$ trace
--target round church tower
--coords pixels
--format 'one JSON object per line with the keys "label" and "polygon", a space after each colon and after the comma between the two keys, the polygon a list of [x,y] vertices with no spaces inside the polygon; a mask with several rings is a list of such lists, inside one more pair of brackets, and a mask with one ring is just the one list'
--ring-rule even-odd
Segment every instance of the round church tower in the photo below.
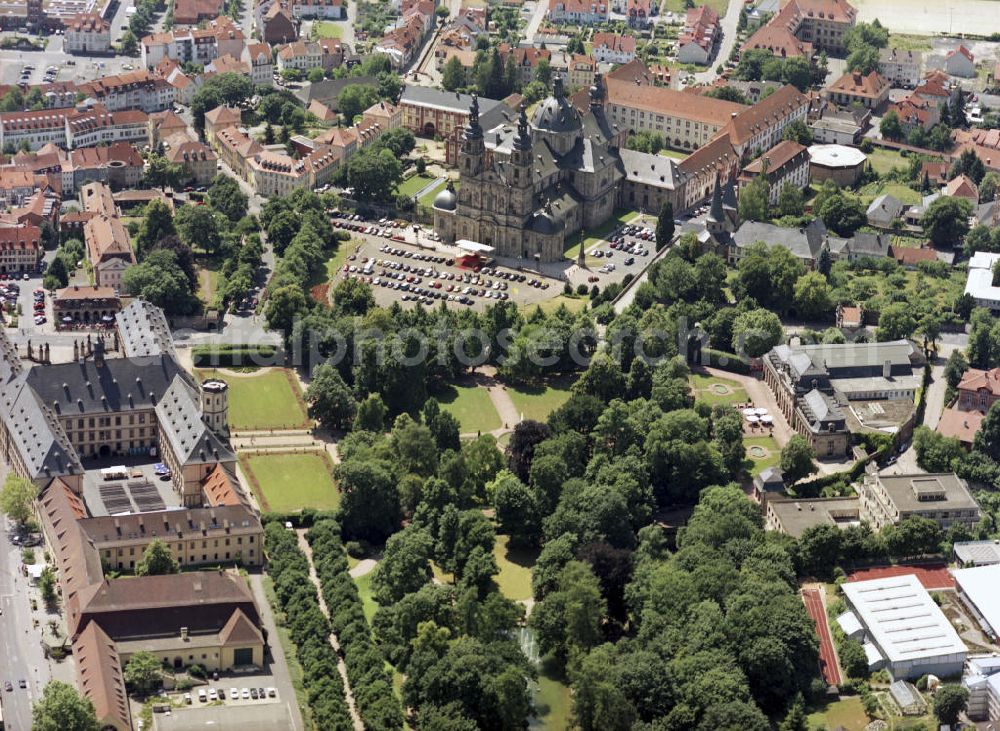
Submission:
{"label": "round church tower", "polygon": [[204,381],[201,385],[202,417],[206,424],[216,433],[222,435],[228,435],[229,431],[228,418],[228,384],[223,380],[215,378]]}

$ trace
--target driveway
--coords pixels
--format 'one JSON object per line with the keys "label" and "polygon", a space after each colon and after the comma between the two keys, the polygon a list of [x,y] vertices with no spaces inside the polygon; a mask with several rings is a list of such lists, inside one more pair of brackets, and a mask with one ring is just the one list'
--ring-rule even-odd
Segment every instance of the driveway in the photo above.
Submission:
{"label": "driveway", "polygon": [[[270,671],[271,669],[270,684],[277,689],[279,696],[286,702],[292,722],[292,731],[304,731],[305,727],[295,694],[287,664],[270,604],[267,599],[263,585],[264,575],[259,572],[249,574],[249,580],[260,615],[268,636],[268,647],[271,658]],[[226,684],[230,678],[213,684],[227,688],[234,683]]]}
{"label": "driveway", "polygon": [[725,64],[735,44],[737,37],[737,28],[740,12],[744,4],[742,0],[730,0],[725,16],[720,21],[722,40],[718,46],[716,55],[710,63],[709,68],[702,72],[694,74],[697,83],[711,83],[717,76],[715,69],[718,64]]}

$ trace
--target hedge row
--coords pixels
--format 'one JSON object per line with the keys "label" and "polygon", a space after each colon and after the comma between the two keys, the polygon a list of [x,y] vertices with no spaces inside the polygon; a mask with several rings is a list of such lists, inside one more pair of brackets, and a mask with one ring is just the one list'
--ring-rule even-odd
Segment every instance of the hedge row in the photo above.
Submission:
{"label": "hedge row", "polygon": [[197,367],[233,367],[278,365],[280,360],[276,346],[270,345],[254,345],[225,344],[221,345],[199,345],[192,348],[192,354],[193,364]]}
{"label": "hedge row", "polygon": [[275,593],[285,614],[291,638],[297,647],[309,705],[312,711],[316,728],[325,731],[353,731],[353,722],[346,702],[343,684],[338,668],[338,658],[330,642],[330,623],[322,612],[315,587],[309,577],[308,561],[299,548],[295,534],[275,522],[270,522],[265,528],[265,548],[268,559],[269,572],[274,582]]}
{"label": "hedge row", "polygon": [[314,564],[322,587],[322,593],[331,616],[331,622],[340,643],[357,709],[368,731],[394,731],[403,728],[403,716],[400,704],[393,691],[391,677],[387,671],[383,656],[373,641],[371,629],[365,617],[356,585],[349,573],[347,557],[340,536],[340,527],[334,520],[326,519],[317,521],[306,536],[313,549]]}

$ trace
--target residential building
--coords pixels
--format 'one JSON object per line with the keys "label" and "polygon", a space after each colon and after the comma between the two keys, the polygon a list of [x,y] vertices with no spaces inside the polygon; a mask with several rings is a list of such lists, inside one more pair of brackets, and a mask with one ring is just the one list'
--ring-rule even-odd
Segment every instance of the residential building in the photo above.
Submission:
{"label": "residential building", "polygon": [[363,112],[362,117],[364,123],[372,126],[376,126],[383,132],[398,128],[403,126],[403,112],[401,106],[385,101],[378,101]]}
{"label": "residential building", "polygon": [[786,57],[801,56],[810,58],[814,52],[824,51],[832,54],[841,55],[845,52],[844,35],[856,23],[857,10],[845,0],[789,0],[767,23],[759,28],[744,45],[743,49],[766,49],[778,56]]}
{"label": "residential building", "polygon": [[277,53],[277,70],[281,72],[289,69],[296,69],[304,72],[321,66],[322,50],[318,43],[310,42],[296,41],[280,48]]}
{"label": "residential building", "polygon": [[430,0],[422,0],[403,15],[397,26],[385,34],[373,47],[372,52],[386,54],[395,69],[401,69],[409,65],[426,36],[434,25],[434,3]]}
{"label": "residential building", "polygon": [[968,650],[949,620],[913,573],[899,576],[844,583],[841,588],[848,606],[860,623],[864,633],[864,645],[871,670],[885,668],[893,679],[913,679],[930,674],[940,677],[960,675]]}
{"label": "residential building", "polygon": [[878,112],[888,103],[890,87],[890,83],[880,74],[874,71],[867,75],[863,75],[857,71],[846,73],[828,87],[825,93],[830,100],[841,106],[858,106]]}
{"label": "residential building", "polygon": [[592,82],[597,71],[597,62],[592,56],[588,56],[581,54],[571,54],[567,63],[566,87],[572,92],[580,89],[589,87]]}
{"label": "residential building", "polygon": [[175,97],[175,90],[163,79],[153,75],[145,69],[102,77],[79,85],[78,91],[111,112],[127,110],[140,110],[147,113],[161,111],[172,107]]}
{"label": "residential building", "polygon": [[147,115],[140,111],[109,112],[102,104],[86,107],[23,112],[0,113],[0,147],[9,145],[18,148],[25,143],[30,150],[37,150],[50,143],[66,149],[73,149],[120,141],[140,141],[146,138]]}
{"label": "residential building", "polygon": [[977,306],[986,308],[995,314],[1000,313],[1000,287],[994,286],[993,281],[993,267],[1000,258],[1000,254],[989,252],[975,252],[968,263],[968,272],[965,293],[973,297]]}
{"label": "residential building", "polygon": [[944,70],[949,75],[964,78],[974,78],[976,75],[976,67],[974,57],[970,50],[963,45],[959,45],[957,49],[950,51],[945,57]]}
{"label": "residential building", "polygon": [[943,195],[951,197],[962,198],[969,201],[974,208],[979,205],[979,193],[978,188],[973,180],[967,175],[963,173],[950,180],[944,189]]}
{"label": "residential building", "polygon": [[165,155],[169,162],[179,165],[183,171],[183,179],[187,182],[192,182],[197,185],[208,185],[217,173],[218,156],[210,146],[197,140],[193,140],[185,134],[179,134],[167,139],[165,143]]}
{"label": "residential building", "polygon": [[658,3],[651,2],[651,0],[627,0],[625,13],[627,17],[628,27],[636,29],[646,29],[651,22],[652,17],[658,13]]}
{"label": "residential building", "polygon": [[259,42],[246,45],[240,57],[243,62],[249,64],[251,69],[251,77],[255,86],[273,86],[274,62],[270,46],[266,43]]}
{"label": "residential building", "polygon": [[225,9],[223,0],[175,0],[173,8],[173,15],[175,24],[181,26],[195,26],[204,21],[213,19],[224,15]]}
{"label": "residential building", "polygon": [[193,139],[195,135],[186,122],[181,117],[171,110],[152,114],[148,118],[149,139],[148,144],[154,149],[159,143],[178,134],[187,134]]}
{"label": "residential building", "polygon": [[[595,32],[592,39],[592,49],[591,56],[599,62],[605,63],[622,64],[628,63],[635,59],[636,53],[636,39],[633,35],[604,32]],[[586,83],[593,79],[592,71]]]}
{"label": "residential building", "polygon": [[854,145],[858,143],[864,131],[868,128],[871,115],[870,109],[839,109],[831,105],[827,105],[818,117],[809,124],[815,143],[820,144]]}
{"label": "residential building", "polygon": [[961,525],[971,530],[981,518],[981,509],[967,488],[967,484],[953,473],[886,475],[875,472],[866,474],[858,487],[861,500],[862,518],[877,531],[888,525],[895,524],[909,517],[921,517],[934,521],[943,531],[954,525]]}
{"label": "residential building", "polygon": [[273,2],[265,12],[258,17],[258,27],[263,28],[261,38],[265,42],[272,45],[291,42],[299,36],[296,22],[288,10]]}
{"label": "residential building", "polygon": [[246,44],[242,30],[227,17],[221,16],[198,28],[176,28],[169,32],[151,34],[142,39],[140,48],[143,65],[150,69],[156,67],[165,59],[172,59],[181,64],[187,62],[203,66],[222,56],[230,55],[240,59]]}
{"label": "residential building", "polygon": [[711,61],[715,45],[720,35],[719,17],[717,13],[707,5],[688,9],[685,24],[678,38],[677,45],[677,58],[679,62],[706,65]]}
{"label": "residential building", "polygon": [[1000,368],[985,370],[970,368],[964,373],[960,382],[957,387],[958,395],[955,406],[959,410],[968,412],[977,411],[985,414],[996,401],[1000,400]]}
{"label": "residential building", "polygon": [[[460,136],[469,119],[472,96],[455,92],[447,92],[421,86],[408,85],[403,88],[398,105],[402,115],[402,125],[417,135],[430,138],[440,135],[446,142],[446,163],[452,166],[457,163],[460,144]],[[513,113],[503,102],[484,98],[477,100],[481,124],[490,129],[514,117]]]}
{"label": "residential building", "polygon": [[928,133],[940,120],[940,105],[933,100],[924,98],[918,95],[911,95],[906,98],[890,104],[886,112],[894,112],[899,119],[903,135],[907,137],[916,129],[921,129]]}
{"label": "residential building", "polygon": [[97,286],[113,288],[117,292],[121,291],[122,277],[127,269],[137,263],[127,231],[118,217],[100,214],[87,221],[84,225],[84,236],[89,259],[94,272],[94,281]]}
{"label": "residential building", "polygon": [[961,541],[953,543],[953,553],[958,566],[962,568],[981,566],[996,565],[1000,564],[1000,543],[992,539],[975,541]]}
{"label": "residential building", "polygon": [[791,140],[783,140],[742,169],[741,185],[748,183],[754,178],[763,175],[767,181],[770,205],[777,205],[782,190],[788,185],[800,190],[807,188],[809,183],[809,155],[805,146]]}
{"label": "residential building", "polygon": [[536,71],[540,62],[544,60],[551,68],[552,52],[546,48],[524,47],[510,48],[508,44],[504,44],[499,48],[505,64],[514,64],[522,84],[527,84],[535,80]]}
{"label": "residential building", "polygon": [[64,50],[69,53],[81,53],[85,54],[108,53],[111,49],[111,32],[110,23],[97,13],[79,13],[72,18],[65,24]]}
{"label": "residential building", "polygon": [[885,48],[879,50],[879,64],[878,71],[892,86],[912,89],[916,87],[920,79],[923,63],[923,54],[918,51]]}
{"label": "residential building", "polygon": [[7,275],[18,275],[37,272],[42,257],[43,249],[41,231],[36,225],[19,225],[17,226],[0,226],[0,273]]}
{"label": "residential building", "polygon": [[551,23],[566,23],[580,25],[592,25],[607,22],[609,18],[609,7],[605,0],[549,0],[549,5],[546,17]]}
{"label": "residential building", "polygon": [[996,721],[1000,720],[1000,659],[994,654],[986,655],[968,656],[965,674],[962,679],[962,684],[969,692],[966,712],[970,720],[979,722]]}
{"label": "residential building", "polygon": [[108,145],[75,149],[61,155],[60,175],[63,194],[73,193],[89,182],[104,182],[112,190],[138,187],[144,168],[144,160],[131,142],[117,141]]}
{"label": "residential building", "polygon": [[22,206],[23,202],[33,195],[36,189],[36,177],[31,169],[13,166],[1,166],[0,171],[0,209]]}
{"label": "residential building", "polygon": [[220,106],[205,113],[205,138],[210,139],[216,136],[219,131],[231,127],[238,127],[241,122],[241,113],[239,109],[234,107]]}
{"label": "residential building", "polygon": [[892,227],[893,223],[901,217],[904,209],[903,203],[890,194],[883,194],[874,199],[866,211],[866,219],[869,225],[877,228],[888,229]]}

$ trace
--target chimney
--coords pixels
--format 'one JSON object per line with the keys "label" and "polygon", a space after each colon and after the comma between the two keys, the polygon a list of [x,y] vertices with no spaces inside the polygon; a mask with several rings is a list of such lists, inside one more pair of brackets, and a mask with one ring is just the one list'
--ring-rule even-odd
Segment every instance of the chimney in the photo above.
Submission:
{"label": "chimney", "polygon": [[886,359],[883,364],[883,378],[887,379],[891,377],[891,369],[892,365],[890,360]]}
{"label": "chimney", "polygon": [[189,640],[189,630],[186,626],[180,628],[180,636],[181,640],[185,642]]}

